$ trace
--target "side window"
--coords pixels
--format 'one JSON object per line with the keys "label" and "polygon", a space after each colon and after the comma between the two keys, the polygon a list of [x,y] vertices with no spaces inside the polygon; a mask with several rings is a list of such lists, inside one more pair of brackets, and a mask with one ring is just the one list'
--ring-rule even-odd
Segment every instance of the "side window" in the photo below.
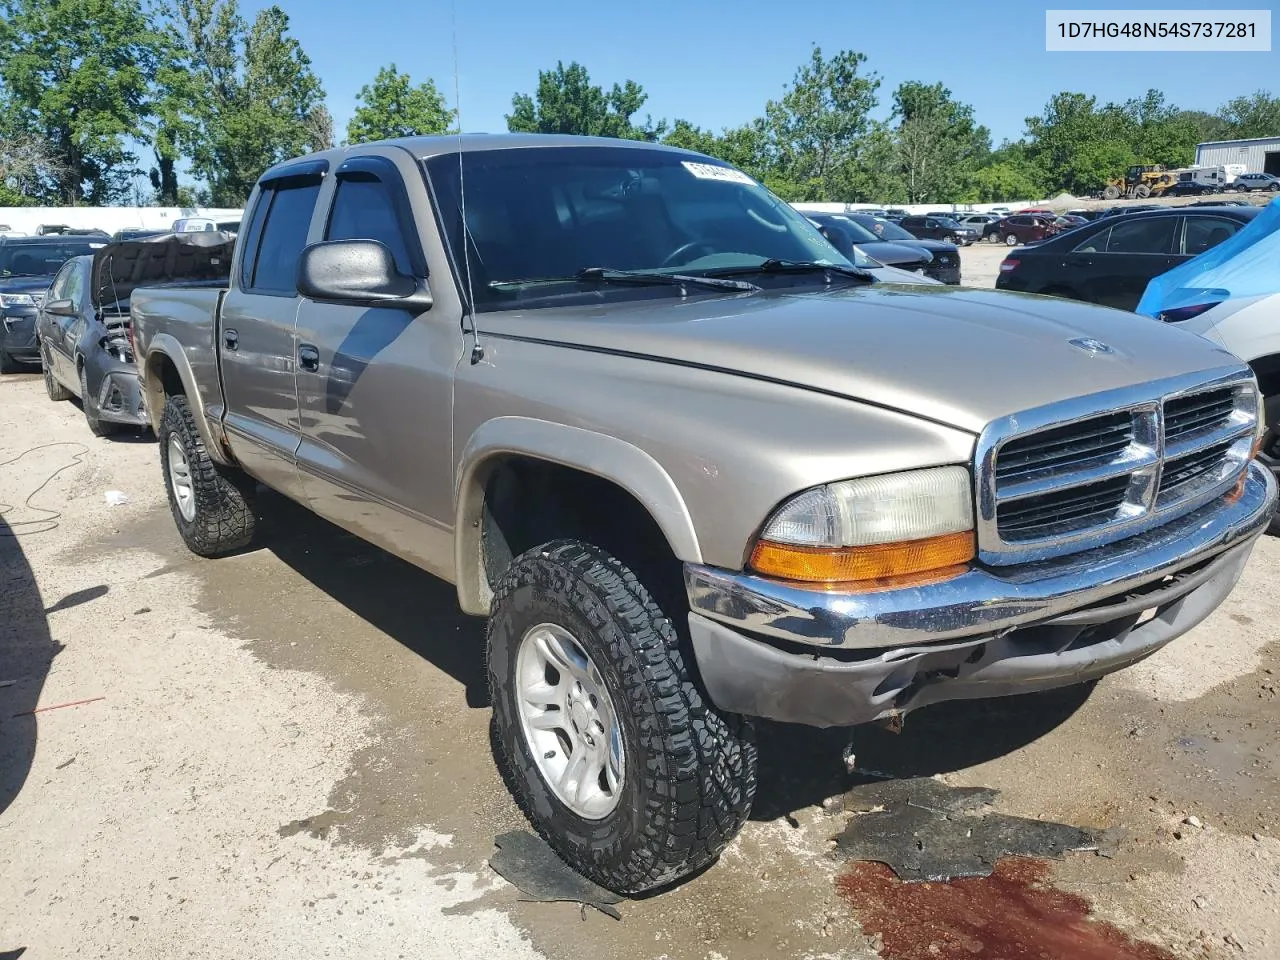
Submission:
{"label": "side window", "polygon": [[1173,248],[1173,239],[1178,217],[1160,217],[1159,218],[1143,219],[1117,224],[1112,227],[1105,252],[1110,253],[1164,254],[1169,254]]}
{"label": "side window", "polygon": [[929,229],[937,228],[939,225],[937,221],[931,218],[927,218],[924,222],[924,226]]}
{"label": "side window", "polygon": [[50,287],[48,294],[48,300],[69,299],[68,291],[71,276],[74,271],[74,264],[66,263],[55,277]]}
{"label": "side window", "polygon": [[1083,241],[1073,249],[1073,252],[1088,253],[1096,253],[1103,252],[1107,249],[1107,245],[1112,228],[1108,227],[1099,231]]}
{"label": "side window", "polygon": [[[298,258],[305,245],[310,223],[320,188],[320,179],[316,177],[282,181],[271,189],[270,204],[266,211],[252,271],[250,291],[291,296],[296,295],[296,273]],[[258,203],[266,203],[265,195]]]}
{"label": "side window", "polygon": [[67,263],[68,269],[66,291],[62,296],[66,299],[70,299],[78,309],[83,309],[86,281],[86,274],[82,263]]}
{"label": "side window", "polygon": [[400,273],[418,277],[424,273],[419,245],[412,235],[412,220],[398,175],[391,171],[381,175],[361,170],[345,173],[340,170],[338,183],[325,234],[327,240],[366,239],[379,241],[390,249]]}
{"label": "side window", "polygon": [[1188,216],[1186,222],[1182,253],[1192,256],[1205,252],[1232,236],[1240,229],[1241,225],[1235,221],[1216,217],[1208,217]]}

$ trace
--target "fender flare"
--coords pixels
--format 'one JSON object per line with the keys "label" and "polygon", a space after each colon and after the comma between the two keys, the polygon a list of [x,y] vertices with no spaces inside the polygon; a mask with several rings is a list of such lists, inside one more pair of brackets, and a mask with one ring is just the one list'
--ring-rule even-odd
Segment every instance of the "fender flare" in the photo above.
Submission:
{"label": "fender flare", "polygon": [[510,416],[488,420],[472,434],[460,456],[455,489],[455,568],[459,603],[464,612],[487,617],[492,596],[484,570],[481,529],[486,484],[492,469],[504,455],[521,455],[562,465],[606,479],[630,493],[649,513],[659,527],[676,557],[687,563],[701,563],[701,551],[694,525],[681,493],[666,470],[650,454],[623,440],[590,430],[532,418]]}
{"label": "fender flare", "polygon": [[176,369],[201,438],[210,457],[219,463],[231,465],[224,446],[211,430],[208,420],[203,396],[199,390],[187,356],[179,341],[170,334],[157,333],[148,345],[142,380],[146,407],[153,429],[158,434],[164,410],[165,393],[159,371],[161,361],[168,361]]}

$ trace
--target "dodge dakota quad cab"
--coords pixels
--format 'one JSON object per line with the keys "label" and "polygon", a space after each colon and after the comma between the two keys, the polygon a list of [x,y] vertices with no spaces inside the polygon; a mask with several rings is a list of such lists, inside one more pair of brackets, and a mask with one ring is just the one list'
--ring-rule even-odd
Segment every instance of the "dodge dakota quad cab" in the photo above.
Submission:
{"label": "dodge dakota quad cab", "polygon": [[1276,504],[1275,478],[1253,460],[1260,433],[1256,379],[1241,361],[1204,338],[1092,305],[1002,292],[879,283],[843,259],[807,220],[742,172],[710,157],[645,143],[560,137],[474,136],[398,140],[326,151],[271,168],[253,190],[225,289],[139,288],[131,297],[137,356],[174,521],[192,551],[210,557],[251,543],[259,482],[454,585],[463,612],[488,617],[486,652],[499,766],[531,822],[567,861],[600,884],[627,894],[668,884],[713,861],[749,815],[757,780],[752,717],[828,727],[889,720],[938,701],[1024,693],[1088,681],[1145,658],[1205,618],[1229,593]]}

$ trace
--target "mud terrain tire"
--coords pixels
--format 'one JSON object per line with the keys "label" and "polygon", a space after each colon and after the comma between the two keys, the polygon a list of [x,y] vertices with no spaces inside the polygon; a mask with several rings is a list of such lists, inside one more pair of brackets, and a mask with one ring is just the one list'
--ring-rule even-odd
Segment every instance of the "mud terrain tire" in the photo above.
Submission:
{"label": "mud terrain tire", "polygon": [[[252,497],[255,484],[247,475],[216,463],[208,454],[185,396],[169,396],[166,401],[158,435],[162,473],[173,519],[185,543],[193,553],[206,557],[222,555],[248,546],[253,540],[256,523]],[[171,445],[176,442],[186,457],[186,472],[190,485],[191,517],[185,516],[174,489],[174,472],[171,468]]]}
{"label": "mud terrain tire", "polygon": [[[516,558],[497,585],[487,635],[487,662],[493,705],[493,736],[502,775],[534,827],[562,858],[585,876],[616,893],[632,894],[671,884],[713,862],[746,821],[756,788],[756,750],[751,729],[742,717],[718,713],[702,694],[693,677],[690,657],[671,621],[631,570],[598,547],[575,540],[558,540],[530,549]],[[569,632],[597,669],[614,707],[624,755],[617,805],[600,819],[585,819],[562,802],[544,778],[524,730],[516,670],[519,647],[533,627],[553,624]]]}

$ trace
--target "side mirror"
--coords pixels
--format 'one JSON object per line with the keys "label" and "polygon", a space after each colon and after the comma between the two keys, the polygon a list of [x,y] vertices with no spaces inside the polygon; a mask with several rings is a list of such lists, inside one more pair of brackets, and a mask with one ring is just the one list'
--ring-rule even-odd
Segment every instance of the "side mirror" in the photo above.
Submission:
{"label": "side mirror", "polygon": [[73,301],[68,298],[44,302],[43,309],[48,314],[60,316],[76,316],[78,312]]}
{"label": "side mirror", "polygon": [[314,300],[372,307],[380,306],[425,310],[432,306],[432,298],[426,283],[400,273],[389,248],[381,242],[363,239],[320,241],[305,248],[299,261],[295,283],[300,295]]}

